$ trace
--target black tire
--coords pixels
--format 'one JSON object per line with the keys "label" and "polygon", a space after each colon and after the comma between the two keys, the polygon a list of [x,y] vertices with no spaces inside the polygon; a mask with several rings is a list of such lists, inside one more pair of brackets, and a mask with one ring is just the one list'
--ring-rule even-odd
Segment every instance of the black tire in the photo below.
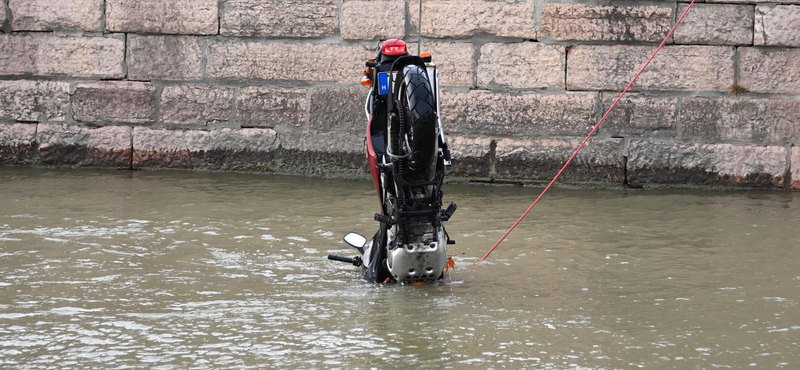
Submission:
{"label": "black tire", "polygon": [[403,76],[403,83],[401,95],[401,101],[405,96],[404,109],[407,118],[406,125],[410,131],[409,139],[412,152],[408,162],[408,169],[413,179],[422,180],[429,180],[433,177],[435,170],[435,163],[438,146],[436,109],[434,103],[434,95],[426,72],[421,67],[414,65],[404,67]]}

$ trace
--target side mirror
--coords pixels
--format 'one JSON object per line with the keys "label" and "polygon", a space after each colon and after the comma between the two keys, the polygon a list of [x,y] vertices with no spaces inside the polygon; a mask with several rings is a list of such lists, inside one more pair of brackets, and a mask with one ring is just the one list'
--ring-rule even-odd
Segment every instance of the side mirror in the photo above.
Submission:
{"label": "side mirror", "polygon": [[345,235],[343,239],[344,242],[352,247],[358,249],[363,255],[363,248],[367,242],[367,238],[357,233],[351,232]]}

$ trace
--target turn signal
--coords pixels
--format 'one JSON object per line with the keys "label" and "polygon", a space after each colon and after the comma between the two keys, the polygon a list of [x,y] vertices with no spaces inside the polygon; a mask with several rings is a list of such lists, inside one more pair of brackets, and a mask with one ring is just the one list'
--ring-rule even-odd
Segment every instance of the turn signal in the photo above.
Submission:
{"label": "turn signal", "polygon": [[370,77],[365,70],[363,73],[362,71],[362,77],[360,83],[363,86],[370,86],[372,83],[372,81]]}
{"label": "turn signal", "polygon": [[420,58],[425,62],[430,62],[432,61],[432,57],[431,53],[426,51],[427,52],[423,52],[420,54]]}
{"label": "turn signal", "polygon": [[448,256],[448,257],[445,268],[445,272],[449,271],[451,269],[455,270],[455,263],[452,257],[453,256]]}

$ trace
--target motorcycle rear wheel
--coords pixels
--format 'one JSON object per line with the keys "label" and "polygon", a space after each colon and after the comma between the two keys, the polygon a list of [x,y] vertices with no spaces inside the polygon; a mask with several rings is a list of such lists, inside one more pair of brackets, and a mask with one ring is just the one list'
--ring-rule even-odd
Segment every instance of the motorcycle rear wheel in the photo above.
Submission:
{"label": "motorcycle rear wheel", "polygon": [[411,154],[407,163],[408,175],[412,176],[411,180],[419,180],[426,181],[431,179],[434,175],[438,148],[437,126],[437,115],[433,92],[426,72],[421,67],[414,65],[404,67],[399,105],[402,104],[406,119],[406,124]]}

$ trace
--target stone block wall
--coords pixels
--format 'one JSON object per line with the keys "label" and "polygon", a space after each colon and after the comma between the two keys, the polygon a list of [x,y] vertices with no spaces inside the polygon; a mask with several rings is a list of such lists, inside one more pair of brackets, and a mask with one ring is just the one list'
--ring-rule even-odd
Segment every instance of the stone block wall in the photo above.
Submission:
{"label": "stone block wall", "polygon": [[[0,0],[0,164],[259,171],[317,176],[365,178],[363,101],[368,91],[357,84],[364,65],[382,39],[403,37],[415,52],[420,23],[417,0]],[[455,157],[451,177],[484,182],[546,182],[552,177],[633,76],[689,3],[684,1],[507,0],[423,0],[422,49],[431,51],[443,77],[442,118]],[[800,0],[708,0],[694,5],[679,28],[563,176],[564,183],[645,186],[734,186],[800,190]]]}

